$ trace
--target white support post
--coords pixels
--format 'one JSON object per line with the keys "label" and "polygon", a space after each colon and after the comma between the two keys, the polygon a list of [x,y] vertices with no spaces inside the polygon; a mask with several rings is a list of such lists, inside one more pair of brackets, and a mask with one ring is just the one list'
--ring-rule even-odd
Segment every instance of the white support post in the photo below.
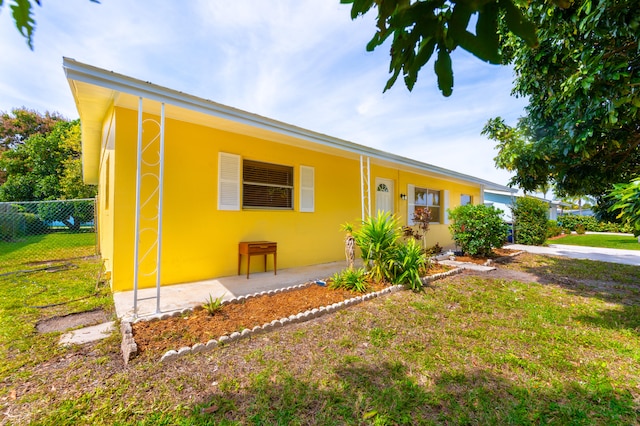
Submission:
{"label": "white support post", "polygon": [[364,175],[363,170],[364,166],[363,161],[363,157],[361,154],[360,159],[360,169],[361,191],[361,219],[363,223],[365,219],[365,204]]}
{"label": "white support post", "polygon": [[368,210],[368,214],[370,217],[372,213],[371,200],[371,186],[370,165],[370,159],[371,158],[367,157],[367,190]]}
{"label": "white support post", "polygon": [[159,158],[158,194],[158,208],[157,231],[157,239],[156,278],[156,313],[160,313],[160,298],[161,276],[161,264],[162,242],[162,231],[163,209],[163,194],[164,172],[164,163],[165,127],[165,104],[161,103],[161,113]]}
{"label": "white support post", "polygon": [[371,213],[371,193],[370,170],[370,159],[371,158],[367,157],[366,162],[366,171],[365,168],[364,160],[363,156],[360,156],[360,167],[361,189],[361,207],[362,221],[364,222]]}
{"label": "white support post", "polygon": [[139,242],[140,220],[140,212],[141,208],[140,204],[141,190],[141,174],[142,152],[143,113],[143,100],[140,96],[138,106],[138,124],[137,147],[137,165],[136,188],[135,221],[134,256],[134,276],[133,285],[134,289],[133,312],[134,317],[137,316],[137,302],[139,266]]}

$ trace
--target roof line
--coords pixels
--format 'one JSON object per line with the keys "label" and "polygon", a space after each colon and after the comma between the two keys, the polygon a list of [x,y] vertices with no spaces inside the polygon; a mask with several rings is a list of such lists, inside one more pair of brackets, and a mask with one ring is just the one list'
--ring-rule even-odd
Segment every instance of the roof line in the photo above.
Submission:
{"label": "roof line", "polygon": [[351,142],[302,128],[255,114],[182,92],[147,82],[83,63],[71,58],[63,57],[63,66],[67,79],[79,81],[165,103],[234,121],[327,146],[378,159],[392,162],[430,172],[482,185],[487,188],[512,192],[512,188],[472,176],[373,148]]}

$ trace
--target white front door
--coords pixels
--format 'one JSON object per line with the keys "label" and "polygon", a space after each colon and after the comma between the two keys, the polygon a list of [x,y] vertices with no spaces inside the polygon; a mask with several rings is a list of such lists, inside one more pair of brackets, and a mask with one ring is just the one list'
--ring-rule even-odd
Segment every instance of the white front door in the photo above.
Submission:
{"label": "white front door", "polygon": [[376,178],[376,210],[381,211],[388,212],[392,214],[394,213],[393,204],[393,195],[394,191],[393,180],[380,178]]}

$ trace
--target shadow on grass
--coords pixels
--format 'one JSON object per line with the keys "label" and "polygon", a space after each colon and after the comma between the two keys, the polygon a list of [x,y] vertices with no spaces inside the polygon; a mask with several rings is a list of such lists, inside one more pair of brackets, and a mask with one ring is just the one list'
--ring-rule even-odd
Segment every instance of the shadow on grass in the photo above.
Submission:
{"label": "shadow on grass", "polygon": [[283,424],[317,424],[322,425],[357,424],[500,424],[633,424],[638,420],[633,398],[628,392],[613,389],[605,378],[596,376],[588,383],[537,389],[531,386],[517,385],[506,379],[484,371],[434,374],[430,377],[416,377],[402,365],[385,363],[379,366],[353,365],[341,368],[320,385],[299,380],[287,372],[272,372],[267,368],[253,377],[251,388],[244,390],[228,389],[204,398],[201,403],[194,406],[186,417],[171,414],[157,413],[145,418],[143,424]]}
{"label": "shadow on grass", "polygon": [[533,261],[523,261],[517,258],[504,259],[500,262],[500,266],[508,269],[512,268],[535,276],[534,281],[544,284],[555,284],[562,287],[570,293],[584,297],[595,297],[611,303],[627,305],[640,305],[640,266],[611,263],[584,259],[573,259],[556,256],[532,256]]}
{"label": "shadow on grass", "polygon": [[30,271],[40,264],[48,262],[57,262],[95,256],[96,252],[96,237],[94,232],[76,232],[72,233],[61,231],[63,232],[52,232],[45,234],[28,236],[14,242],[0,242],[0,274],[24,270]]}
{"label": "shadow on grass", "polygon": [[44,234],[40,234],[38,235],[32,235],[19,238],[12,241],[0,241],[0,256],[8,256],[17,251],[23,250],[27,247],[33,244],[37,244],[46,238]]}
{"label": "shadow on grass", "polygon": [[613,309],[601,310],[595,315],[585,315],[574,318],[584,323],[588,323],[600,328],[615,330],[621,330],[625,329],[633,332],[637,335],[640,335],[640,305],[624,305],[619,309]]}

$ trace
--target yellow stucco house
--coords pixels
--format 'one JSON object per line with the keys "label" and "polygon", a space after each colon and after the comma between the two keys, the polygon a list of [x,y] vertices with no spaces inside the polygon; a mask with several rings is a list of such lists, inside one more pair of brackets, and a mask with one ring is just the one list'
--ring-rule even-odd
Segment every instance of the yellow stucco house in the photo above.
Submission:
{"label": "yellow stucco house", "polygon": [[[379,209],[394,212],[405,226],[414,208],[429,207],[434,218],[428,236],[429,244],[452,245],[446,210],[464,203],[483,203],[483,189],[510,190],[501,185],[290,125],[65,58],[63,65],[82,123],[83,170],[85,182],[98,185],[98,227],[100,251],[114,291],[189,282],[238,274],[238,243],[245,241],[271,241],[277,243],[277,269],[330,262],[344,259],[342,223],[355,221]],[[262,261],[253,261],[251,269],[257,271],[264,269]]]}

